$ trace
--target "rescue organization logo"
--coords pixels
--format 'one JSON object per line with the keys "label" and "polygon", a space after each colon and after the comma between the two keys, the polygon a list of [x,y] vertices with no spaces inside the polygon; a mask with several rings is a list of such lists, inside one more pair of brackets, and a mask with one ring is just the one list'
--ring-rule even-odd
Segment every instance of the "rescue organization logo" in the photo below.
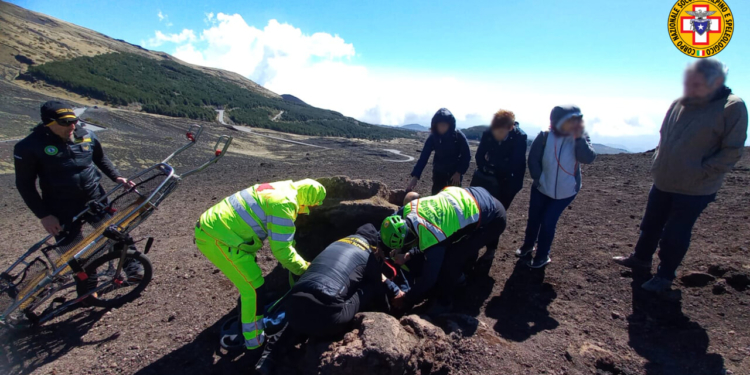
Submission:
{"label": "rescue organization logo", "polygon": [[675,46],[686,55],[698,58],[703,58],[713,56],[721,52],[728,44],[732,38],[734,27],[734,19],[730,8],[723,0],[679,0],[671,10],[668,20],[668,29],[670,38]]}
{"label": "rescue organization logo", "polygon": [[47,146],[44,148],[44,152],[48,155],[53,156],[57,154],[58,154],[58,148],[55,146]]}

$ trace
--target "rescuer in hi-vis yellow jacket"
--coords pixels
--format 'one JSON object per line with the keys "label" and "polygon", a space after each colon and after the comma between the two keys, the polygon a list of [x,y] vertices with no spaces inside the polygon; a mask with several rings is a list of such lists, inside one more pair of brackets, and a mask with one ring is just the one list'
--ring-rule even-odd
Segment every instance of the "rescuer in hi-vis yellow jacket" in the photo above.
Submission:
{"label": "rescuer in hi-vis yellow jacket", "polygon": [[256,253],[263,245],[263,241],[268,238],[271,250],[275,258],[294,275],[300,275],[305,272],[309,264],[296,251],[294,247],[295,222],[297,215],[309,213],[309,207],[321,205],[326,195],[326,190],[319,182],[309,179],[295,182],[287,181],[259,184],[229,196],[202,214],[195,228],[195,241],[198,249],[230,279],[240,292],[240,319],[245,346],[249,349],[259,348],[265,340],[263,321],[263,312],[262,293],[257,291],[264,283],[262,272],[256,262]]}

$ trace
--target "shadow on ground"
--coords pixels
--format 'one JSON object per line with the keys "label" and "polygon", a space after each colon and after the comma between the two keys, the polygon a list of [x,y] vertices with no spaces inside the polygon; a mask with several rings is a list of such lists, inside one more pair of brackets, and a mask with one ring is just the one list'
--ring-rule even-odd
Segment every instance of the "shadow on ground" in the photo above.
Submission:
{"label": "shadow on ground", "polygon": [[40,367],[52,362],[65,355],[71,350],[78,347],[97,345],[117,339],[120,335],[116,333],[104,339],[93,341],[85,341],[81,339],[108,310],[92,310],[88,309],[75,311],[65,316],[63,321],[21,331],[11,331],[0,337],[2,352],[0,359],[0,372],[6,374],[30,374]]}
{"label": "shadow on ground", "polygon": [[494,260],[482,260],[481,259],[475,264],[472,272],[468,277],[467,287],[460,290],[455,297],[453,306],[457,308],[456,312],[476,317],[480,314],[484,303],[492,293],[495,283],[495,279],[490,275],[490,270]]}
{"label": "shadow on ground", "polygon": [[244,374],[253,373],[254,366],[260,357],[262,351],[258,350],[252,351],[241,349],[230,351],[223,350],[219,345],[219,334],[222,323],[229,318],[236,315],[236,310],[232,309],[228,313],[198,335],[192,342],[177,349],[138,371],[135,375],[158,375],[178,372],[182,375]]}
{"label": "shadow on ground", "polygon": [[709,342],[708,334],[704,328],[684,315],[679,290],[665,296],[656,296],[639,287],[652,276],[647,272],[634,272],[632,285],[633,291],[632,295],[633,313],[628,318],[629,345],[648,362],[644,367],[647,375],[671,375],[694,374],[718,375],[725,374],[723,357],[719,354],[707,353]]}
{"label": "shadow on ground", "polygon": [[503,338],[514,341],[521,342],[542,331],[556,329],[560,323],[549,315],[548,306],[558,296],[551,284],[544,282],[545,269],[531,269],[525,264],[529,259],[520,259],[516,264],[513,272],[506,282],[500,295],[490,300],[486,308],[485,316],[498,320],[494,328]]}
{"label": "shadow on ground", "polygon": [[[250,351],[243,348],[228,351],[220,347],[219,340],[222,323],[238,314],[236,309],[231,309],[225,315],[203,331],[190,343],[172,351],[154,362],[138,371],[135,375],[154,375],[171,374],[177,371],[182,375],[244,374],[255,373],[253,369],[262,354],[262,350],[254,350]],[[266,303],[270,304],[282,296],[289,287],[288,271],[277,265],[265,278],[264,288],[267,288],[265,299]]]}

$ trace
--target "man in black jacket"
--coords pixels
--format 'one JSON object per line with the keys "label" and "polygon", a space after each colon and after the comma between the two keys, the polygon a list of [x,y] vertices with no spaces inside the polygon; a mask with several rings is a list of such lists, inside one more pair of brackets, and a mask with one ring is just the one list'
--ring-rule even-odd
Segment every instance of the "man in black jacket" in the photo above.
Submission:
{"label": "man in black jacket", "polygon": [[286,301],[286,312],[290,327],[296,331],[310,336],[326,336],[342,332],[352,320],[355,314],[360,311],[388,310],[387,299],[396,297],[401,291],[389,280],[385,279],[381,272],[384,256],[378,248],[379,233],[371,223],[358,228],[356,234],[337,241],[330,245],[316,257],[306,271],[292,289]]}
{"label": "man in black jacket", "polygon": [[284,301],[282,301],[288,325],[268,340],[261,359],[255,367],[260,374],[270,374],[274,372],[276,358],[281,358],[282,354],[274,353],[276,347],[282,351],[303,336],[326,337],[344,332],[359,311],[386,311],[390,308],[388,301],[403,295],[397,286],[385,277],[381,272],[385,258],[378,246],[380,236],[376,228],[370,223],[359,228],[355,234],[337,241],[330,245],[313,260],[307,270],[295,284]]}
{"label": "man in black jacket", "polygon": [[[89,132],[78,124],[78,119],[70,106],[56,101],[48,101],[41,108],[42,123],[36,126],[31,134],[15,145],[14,152],[16,186],[26,204],[40,220],[42,225],[48,233],[57,236],[61,234],[62,226],[70,225],[74,216],[85,209],[87,202],[103,197],[104,191],[100,184],[101,175],[100,170],[112,180],[118,183],[130,184],[120,173],[104,153],[101,144],[93,132]],[[41,191],[41,196],[35,185],[38,178]],[[70,231],[75,228],[65,228]]]}

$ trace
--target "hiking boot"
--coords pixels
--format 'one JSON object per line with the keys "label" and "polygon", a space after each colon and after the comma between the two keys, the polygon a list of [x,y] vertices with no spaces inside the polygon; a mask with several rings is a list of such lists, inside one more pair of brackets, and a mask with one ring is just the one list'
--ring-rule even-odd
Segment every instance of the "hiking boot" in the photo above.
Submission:
{"label": "hiking boot", "polygon": [[275,373],[276,365],[275,361],[269,357],[264,357],[256,364],[255,369],[258,374],[265,375],[271,375]]}
{"label": "hiking boot", "polygon": [[614,262],[620,265],[631,268],[645,268],[650,269],[652,265],[652,261],[644,261],[637,258],[634,253],[627,256],[618,256],[611,258]]}
{"label": "hiking boot", "polygon": [[529,255],[535,250],[535,246],[525,247],[527,246],[522,246],[522,247],[518,249],[515,251],[515,255],[520,258],[521,258],[525,257]]}
{"label": "hiking boot", "polygon": [[644,290],[656,293],[663,293],[671,290],[672,280],[667,279],[657,275],[645,283],[641,286]]}
{"label": "hiking boot", "polygon": [[529,261],[527,264],[530,268],[532,268],[536,269],[545,267],[545,266],[551,262],[551,258],[548,256],[547,257],[543,259],[539,259],[535,258]]}
{"label": "hiking boot", "polygon": [[235,350],[240,349],[245,347],[245,343],[244,338],[242,334],[225,334],[220,339],[220,344],[224,349],[229,350]]}
{"label": "hiking boot", "polygon": [[126,260],[124,267],[123,265],[123,270],[129,282],[139,282],[144,278],[145,272],[143,265],[135,259]]}

